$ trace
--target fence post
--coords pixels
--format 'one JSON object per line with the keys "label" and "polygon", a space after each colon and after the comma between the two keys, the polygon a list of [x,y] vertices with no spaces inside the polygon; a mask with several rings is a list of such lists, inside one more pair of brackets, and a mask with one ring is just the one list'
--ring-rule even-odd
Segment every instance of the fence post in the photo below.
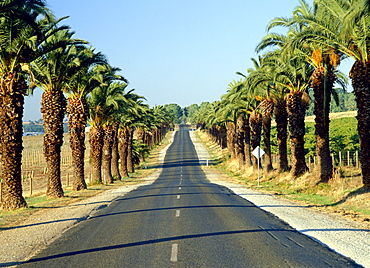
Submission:
{"label": "fence post", "polygon": [[341,168],[342,164],[342,154],[340,150],[339,152],[339,165]]}
{"label": "fence post", "polygon": [[355,152],[356,156],[356,167],[358,170],[360,165],[359,164],[359,152],[357,151]]}
{"label": "fence post", "polygon": [[32,196],[33,192],[33,181],[34,171],[31,171],[30,180],[30,198]]}
{"label": "fence post", "polygon": [[350,153],[351,152],[347,151],[347,166],[350,166]]}

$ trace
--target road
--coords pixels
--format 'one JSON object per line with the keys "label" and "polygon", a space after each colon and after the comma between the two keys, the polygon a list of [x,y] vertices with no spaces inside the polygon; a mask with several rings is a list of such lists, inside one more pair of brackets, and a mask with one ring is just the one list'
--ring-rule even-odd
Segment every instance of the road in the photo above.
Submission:
{"label": "road", "polygon": [[141,187],[113,201],[109,206],[103,207],[88,219],[70,229],[38,255],[18,267],[165,267],[359,267],[349,259],[342,256],[296,231],[273,215],[258,208],[251,203],[236,195],[226,188],[209,182],[198,163],[198,159],[186,126],[181,126],[179,131],[175,134],[174,141],[168,150],[164,162],[162,173],[153,184]]}

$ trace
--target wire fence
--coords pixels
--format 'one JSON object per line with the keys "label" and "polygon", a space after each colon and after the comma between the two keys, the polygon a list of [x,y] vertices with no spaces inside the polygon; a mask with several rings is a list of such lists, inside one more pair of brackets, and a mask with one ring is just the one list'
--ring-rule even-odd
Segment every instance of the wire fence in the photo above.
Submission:
{"label": "wire fence", "polygon": [[[359,152],[357,151],[342,151],[335,153],[331,154],[332,158],[333,164],[336,167],[350,167],[354,168],[359,169],[360,165],[359,158]],[[316,160],[316,156],[314,157],[311,156],[306,158],[306,163],[311,167],[315,167],[317,162]]]}
{"label": "wire fence", "polygon": [[[47,167],[45,157],[43,152],[43,148],[31,148],[33,149],[25,148],[22,153],[22,189],[25,196],[31,196],[36,193],[46,191],[47,187]],[[70,186],[74,179],[73,173],[72,160],[71,148],[68,146],[62,146],[61,153],[61,181],[64,188]],[[87,182],[91,182],[90,152],[89,145],[85,153],[85,178]]]}
{"label": "wire fence", "polygon": [[[348,167],[356,169],[359,169],[360,167],[359,155],[359,151],[342,151],[331,154],[334,167]],[[310,169],[315,168],[317,164],[317,157],[315,156],[307,156],[306,159],[306,163]],[[272,158],[273,163],[276,164],[278,163],[278,155],[273,155]],[[289,156],[289,164],[291,160]]]}

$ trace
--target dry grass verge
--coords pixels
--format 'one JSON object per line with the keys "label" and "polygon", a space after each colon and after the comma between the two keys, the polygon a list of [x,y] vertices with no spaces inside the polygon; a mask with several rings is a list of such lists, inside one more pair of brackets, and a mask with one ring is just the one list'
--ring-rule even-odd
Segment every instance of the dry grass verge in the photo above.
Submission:
{"label": "dry grass verge", "polygon": [[[146,164],[147,168],[145,168],[143,164],[136,168],[136,172],[134,174],[130,174],[130,178],[124,178],[121,180],[116,180],[113,184],[105,185],[88,185],[88,189],[76,192],[72,190],[72,186],[63,187],[65,194],[64,198],[50,199],[46,199],[44,192],[39,192],[38,194],[31,197],[25,197],[29,207],[11,212],[4,212],[0,210],[0,229],[16,226],[32,214],[41,210],[61,207],[89,198],[105,191],[111,190],[123,186],[137,184],[143,181],[143,179],[153,173],[158,167],[158,162],[160,151],[170,143],[173,133],[169,132],[162,143],[154,148],[151,152],[149,157],[146,160]],[[35,142],[39,140],[36,138],[31,140]]]}
{"label": "dry grass verge", "polygon": [[213,143],[210,137],[204,132],[197,130],[198,139],[202,141],[205,146],[208,150],[215,164],[209,167],[219,172],[222,179],[234,183],[240,184],[252,189],[269,193],[310,206],[319,210],[331,213],[335,213],[356,221],[366,228],[370,228],[370,190],[362,188],[362,179],[359,170],[348,168],[341,168],[336,170],[333,178],[328,184],[320,183],[315,171],[309,172],[299,178],[294,178],[288,173],[279,173],[276,171],[264,175],[262,170],[259,187],[256,172],[251,168],[247,170],[240,170],[236,161],[228,158],[226,149],[222,150],[217,144]]}

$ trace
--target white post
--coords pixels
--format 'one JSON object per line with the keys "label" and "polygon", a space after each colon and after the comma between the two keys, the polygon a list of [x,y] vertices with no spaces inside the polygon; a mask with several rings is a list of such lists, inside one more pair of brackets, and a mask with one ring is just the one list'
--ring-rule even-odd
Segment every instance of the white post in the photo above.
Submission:
{"label": "white post", "polygon": [[347,166],[350,166],[350,151],[347,151]]}
{"label": "white post", "polygon": [[257,159],[258,163],[258,186],[260,186],[260,150],[258,147],[258,155]]}
{"label": "white post", "polygon": [[265,152],[258,146],[252,151],[252,154],[257,158],[258,170],[258,186],[260,186],[260,160],[261,156],[263,156]]}

